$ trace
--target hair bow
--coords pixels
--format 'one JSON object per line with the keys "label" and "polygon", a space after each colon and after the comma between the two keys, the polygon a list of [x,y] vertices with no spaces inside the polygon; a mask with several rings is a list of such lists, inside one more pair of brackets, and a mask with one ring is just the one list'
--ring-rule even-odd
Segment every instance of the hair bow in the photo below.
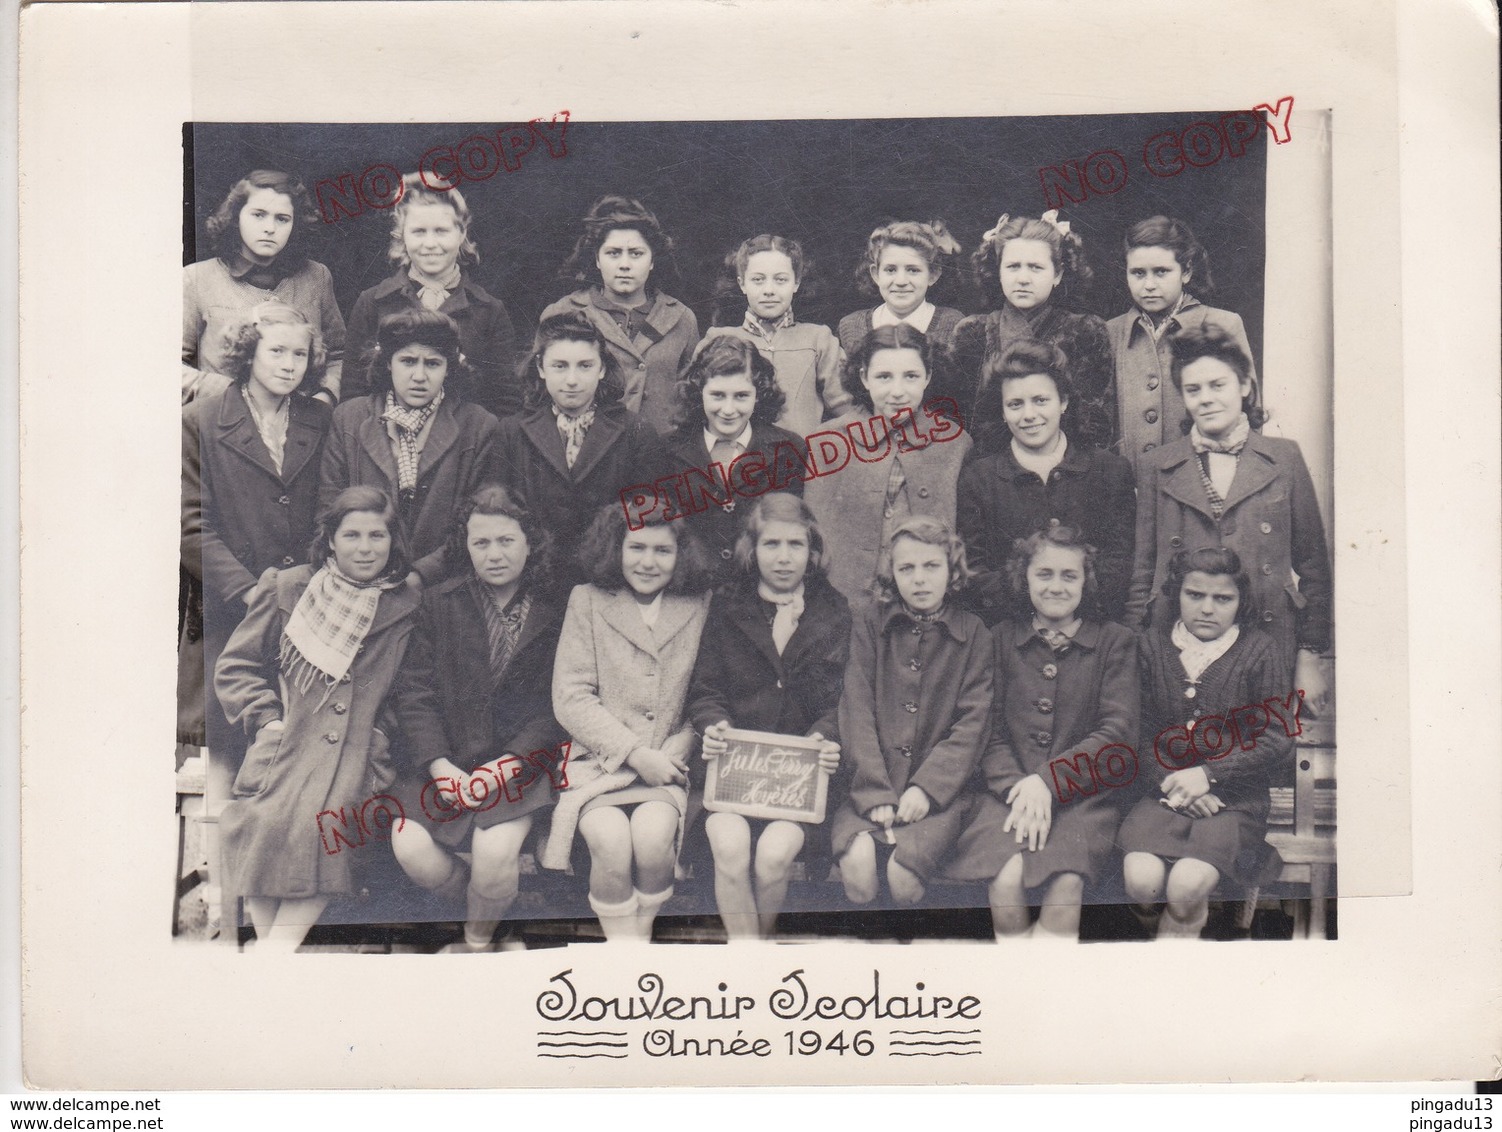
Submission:
{"label": "hair bow", "polygon": [[928,224],[933,233],[936,246],[941,253],[949,255],[959,254],[962,250],[961,246],[949,231],[942,220],[935,219]]}
{"label": "hair bow", "polygon": [[1043,213],[1040,219],[1049,224],[1062,236],[1068,236],[1070,233],[1070,223],[1067,221],[1058,221],[1058,210],[1054,209]]}
{"label": "hair bow", "polygon": [[982,240],[987,242],[995,240],[1004,226],[1009,222],[1009,214],[1002,213],[995,226],[983,234]]}

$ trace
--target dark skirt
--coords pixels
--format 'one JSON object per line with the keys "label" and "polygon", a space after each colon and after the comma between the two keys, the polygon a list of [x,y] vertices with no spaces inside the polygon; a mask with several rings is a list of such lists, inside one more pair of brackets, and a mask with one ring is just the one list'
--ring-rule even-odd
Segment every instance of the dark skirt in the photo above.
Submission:
{"label": "dark skirt", "polygon": [[404,776],[391,790],[400,803],[405,819],[417,822],[440,844],[451,850],[463,849],[474,829],[486,829],[527,816],[554,804],[557,795],[546,774],[538,772],[535,779],[521,786],[520,796],[513,801],[500,793],[493,794],[494,803],[477,811],[459,807],[452,791],[440,791],[430,786],[432,778]]}
{"label": "dark skirt", "polygon": [[1150,796],[1138,802],[1123,822],[1118,838],[1122,852],[1146,852],[1170,861],[1191,857],[1216,867],[1221,876],[1245,885],[1257,882],[1269,849],[1266,843],[1266,813],[1251,807],[1230,806],[1207,818],[1197,818],[1172,810]]}
{"label": "dark skirt", "polygon": [[1120,815],[1111,798],[1101,797],[1064,806],[1054,805],[1047,843],[1035,852],[1017,843],[1015,830],[1006,833],[1003,828],[1011,808],[987,792],[975,805],[972,819],[957,840],[954,857],[943,869],[942,879],[958,881],[991,880],[1013,856],[1024,853],[1023,884],[1026,889],[1038,888],[1060,873],[1077,873],[1089,882],[1098,878],[1109,865]]}
{"label": "dark skirt", "polygon": [[[895,844],[893,855],[897,862],[924,881],[941,874],[941,867],[946,864],[961,835],[970,824],[982,795],[962,794],[947,808],[932,811],[921,821],[892,827]],[[834,815],[831,835],[835,857],[842,856],[860,832],[877,832],[881,828],[860,815],[846,802]]]}

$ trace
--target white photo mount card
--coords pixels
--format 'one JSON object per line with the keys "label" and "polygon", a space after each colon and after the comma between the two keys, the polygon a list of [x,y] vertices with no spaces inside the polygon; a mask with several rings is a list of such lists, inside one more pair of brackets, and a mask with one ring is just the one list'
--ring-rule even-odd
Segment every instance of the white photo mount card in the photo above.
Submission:
{"label": "white photo mount card", "polygon": [[[1399,284],[1396,50],[1392,28],[1299,9],[1299,37],[1245,28],[1224,58],[1228,8],[1182,16],[1183,57],[1171,92],[1122,100],[1132,68],[1106,27],[1070,34],[1077,94],[1003,91],[1029,37],[1062,34],[1043,10],[835,2],[824,7],[552,4],[35,5],[24,14],[22,456],[27,1077],[48,1088],[1125,1082],[1486,1075],[1491,1056],[1480,1011],[1443,1046],[1411,1040],[1423,995],[1396,986],[1370,1016],[1382,1053],[1339,1039],[1345,988],[1417,955],[1444,972],[1427,995],[1462,1011],[1464,978],[1496,981],[1455,925],[1415,927],[1407,910],[1432,908],[1433,795],[1412,744],[1408,576],[1418,569],[1400,357]],[[1182,374],[1129,373],[1120,360],[1136,333],[1152,358],[1162,322],[1134,287],[1129,230],[1156,215],[1178,218],[1210,255],[1180,272],[1174,317],[1197,304],[1234,317],[1267,418],[1235,454],[1212,446],[1178,464],[1210,501],[1202,527],[1247,556],[1245,641],[1266,641],[1268,673],[1215,700],[1216,658],[1178,674],[1171,713],[1120,724],[1097,686],[1082,725],[1073,681],[1128,684],[1110,594],[1165,612],[1207,574],[1153,560],[1204,545],[1143,501],[1172,443],[1164,379],[1218,396]],[[1033,633],[1004,560],[971,525],[972,591],[926,589],[903,569],[961,572],[953,550],[921,525],[931,508],[964,527],[963,471],[988,459],[1029,474],[1031,422],[999,392],[1048,365],[1003,377],[999,336],[1014,322],[1062,349],[1066,379],[1049,378],[1068,462],[1103,428],[1127,495],[1085,500],[1129,548],[1115,565],[1095,557],[1082,626],[1059,639]],[[741,904],[713,882],[737,845],[704,828],[693,797],[701,727],[754,679],[840,729],[841,763],[782,876],[782,920],[766,926],[760,857],[747,857]],[[1199,816],[1179,782],[1236,809],[1237,768],[1272,750],[1278,770],[1251,792],[1250,842],[1284,849],[1214,900],[1202,943],[1137,948],[1121,825],[1138,801]],[[297,580],[297,558],[230,567],[186,536],[185,464],[209,503],[209,428],[222,428],[284,483],[271,510],[326,509],[366,461],[390,474],[385,503],[350,502]],[[1016,940],[1016,906],[992,896],[991,819],[1015,847],[1012,787],[1030,777],[1048,796],[1056,845],[1086,845],[1061,873],[1086,875],[1069,949],[1049,942],[1053,912]],[[896,329],[868,247],[873,231],[901,220],[939,232],[920,329],[957,334],[935,364]],[[55,583],[86,523],[78,450],[116,484],[141,535],[114,577],[134,598]],[[1159,977],[1097,978],[1134,954],[1212,986],[1223,1024],[1166,1058],[1137,1034]],[[250,777],[183,749],[170,808],[167,735],[202,746],[180,705],[238,706]],[[428,866],[504,839],[519,829],[513,896],[476,904]],[[457,529],[451,513],[490,477],[530,498],[585,481],[641,422],[656,432],[589,491],[548,495],[537,522],[477,503]],[[539,699],[516,746],[465,755],[455,737],[474,702],[521,713],[522,688]],[[82,205],[112,164],[169,173],[121,191],[139,225],[111,228]],[[628,853],[624,889],[593,852],[617,816],[632,838],[643,813],[676,854]],[[710,402],[742,376],[788,403],[781,434]],[[1448,793],[1482,861],[1496,859],[1496,791]],[[572,301],[620,351],[534,337],[552,306]],[[231,658],[179,699],[173,673],[196,614],[202,639]],[[746,343],[746,361],[674,396],[705,335]],[[59,751],[118,750],[108,795],[76,789]],[[914,355],[944,380],[910,403],[881,389],[886,365]],[[547,366],[577,352],[622,389],[620,411]],[[910,57],[930,78],[914,91],[872,91],[870,68],[889,54]],[[350,619],[365,584],[381,587],[360,651],[309,626]],[[293,475],[302,420],[325,422],[317,474],[303,497]],[[888,809],[900,835],[874,857],[864,902],[858,845]],[[595,233],[580,219],[614,193],[651,211]],[[805,562],[796,631],[776,622],[788,557]],[[497,921],[529,951],[451,959]],[[1014,293],[1005,255],[1069,247]],[[90,891],[111,932],[82,939],[66,891]],[[799,523],[761,503],[799,485],[826,553]],[[152,379],[182,316],[182,398]],[[412,576],[355,548],[400,527]],[[481,454],[462,491],[430,475],[445,451]],[[517,574],[544,530],[558,557],[519,588]],[[431,989],[478,978],[493,988],[483,1009]],[[70,248],[73,297],[42,267],[52,243]],[[691,523],[711,553],[654,563]],[[304,355],[279,379],[260,349],[285,337]],[[214,601],[227,595],[250,611],[215,640]],[[1461,922],[1494,942],[1497,910],[1472,903]],[[276,267],[283,200],[301,259]],[[441,1056],[435,1033],[507,1058]],[[386,302],[423,327],[384,341]],[[317,743],[343,761],[284,776]],[[216,1017],[277,1037],[251,1052]],[[713,599],[683,583],[697,569],[731,584]],[[738,641],[706,675],[701,636]],[[64,172],[70,138],[93,138],[86,168]],[[728,931],[800,943],[720,949]],[[227,324],[255,327],[256,340],[217,354]],[[305,384],[306,399],[256,400],[278,380]],[[78,836],[58,843],[44,816],[65,811]],[[610,80],[618,60],[669,83]],[[290,180],[237,188],[252,169],[292,173]],[[256,857],[269,831],[305,849]],[[416,185],[465,209],[402,200]],[[727,75],[775,77],[753,97]],[[81,711],[66,671],[98,690]],[[415,237],[419,207],[450,218]],[[220,889],[217,941],[201,921]],[[982,349],[966,386],[965,335]],[[160,1018],[142,1043],[125,1020]],[[127,295],[107,265],[132,264]],[[62,371],[85,398],[54,395]],[[89,333],[69,320],[89,295]],[[863,598],[883,570],[885,605]]]}

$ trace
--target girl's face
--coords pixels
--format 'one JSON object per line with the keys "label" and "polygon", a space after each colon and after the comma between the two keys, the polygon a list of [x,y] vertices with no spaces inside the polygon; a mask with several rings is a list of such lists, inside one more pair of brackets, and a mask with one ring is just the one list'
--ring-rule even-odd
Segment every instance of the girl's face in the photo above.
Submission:
{"label": "girl's face", "polygon": [[551,343],[547,346],[539,363],[540,372],[552,401],[562,413],[572,416],[582,413],[593,403],[597,389],[604,375],[604,367],[600,346],[594,342],[565,339]]}
{"label": "girl's face", "polygon": [[634,306],[642,299],[653,264],[652,248],[639,231],[632,229],[615,229],[608,233],[597,254],[597,265],[605,288],[615,298]]}
{"label": "girl's face", "polygon": [[1251,394],[1250,380],[1240,380],[1235,370],[1218,358],[1201,357],[1184,366],[1181,375],[1181,390],[1187,411],[1203,435],[1208,439],[1221,440],[1236,427],[1243,409],[1243,400]]}
{"label": "girl's face", "polygon": [[739,436],[750,421],[756,405],[756,389],[748,373],[713,376],[705,384],[702,391],[702,405],[708,430],[718,438],[733,439]]}
{"label": "girl's face", "polygon": [[917,410],[930,380],[921,355],[915,348],[889,348],[874,351],[861,382],[871,398],[876,415],[891,416],[901,409]]}
{"label": "girl's face", "polygon": [[272,324],[263,327],[252,362],[250,376],[251,382],[277,401],[289,395],[299,387],[305,377],[311,354],[311,331],[308,327],[288,324]]}
{"label": "girl's face", "polygon": [[423,409],[435,400],[442,389],[447,373],[448,360],[441,351],[421,344],[414,343],[398,349],[392,356],[390,365],[393,389],[399,401],[408,408]]}
{"label": "girl's face", "polygon": [[800,287],[791,259],[784,253],[773,250],[756,252],[748,258],[745,270],[738,282],[752,312],[757,318],[770,322],[780,319],[790,307],[793,297]]}
{"label": "girl's face", "polygon": [[412,265],[421,275],[436,279],[445,276],[456,264],[465,239],[465,234],[452,207],[447,204],[425,202],[412,205],[406,213],[402,233],[404,249]]}
{"label": "girl's face", "polygon": [[1126,256],[1127,282],[1134,303],[1150,316],[1170,312],[1178,302],[1191,275],[1183,270],[1171,249],[1159,246],[1133,247]]}
{"label": "girl's face", "polygon": [[678,554],[676,535],[673,529],[663,523],[625,534],[622,550],[622,570],[628,585],[639,598],[648,599],[660,592],[671,582]]}
{"label": "girl's face", "polygon": [[1045,544],[1029,562],[1026,573],[1030,599],[1039,619],[1045,626],[1056,629],[1066,627],[1074,620],[1082,599],[1085,577],[1085,556],[1082,550]]}
{"label": "girl's face", "polygon": [[999,279],[1004,297],[1011,306],[1023,311],[1031,310],[1047,302],[1053,291],[1062,280],[1062,271],[1054,264],[1051,246],[1046,241],[1027,239],[1011,239],[1005,244],[999,259]]}
{"label": "girl's face", "polygon": [[1202,641],[1209,642],[1221,638],[1235,622],[1240,603],[1240,594],[1234,578],[1228,575],[1191,571],[1185,577],[1180,590],[1180,619],[1192,635]]}
{"label": "girl's face", "polygon": [[781,594],[792,593],[803,581],[809,564],[810,548],[807,529],[800,523],[779,520],[766,523],[756,543],[756,561],[761,580],[772,591]]}
{"label": "girl's face", "polygon": [[511,516],[472,514],[466,524],[466,544],[474,572],[481,582],[497,588],[513,587],[518,583],[528,560],[530,549],[527,537],[518,522]]}
{"label": "girl's face", "polygon": [[925,301],[928,290],[938,277],[922,253],[910,247],[889,244],[882,249],[877,264],[871,268],[871,277],[887,307],[900,317],[908,316]]}
{"label": "girl's face", "polygon": [[1008,380],[1002,384],[1004,418],[1014,438],[1023,448],[1036,453],[1051,453],[1060,433],[1060,422],[1068,402],[1060,397],[1054,379],[1046,374],[1035,374]]}
{"label": "girl's face", "polygon": [[920,613],[931,613],[943,606],[949,582],[949,566],[946,548],[902,536],[892,545],[891,562],[894,581],[900,598],[910,610]]}
{"label": "girl's face", "polygon": [[363,583],[373,581],[383,573],[389,560],[391,537],[385,520],[379,512],[357,511],[344,516],[332,539],[331,549],[337,566],[341,572],[354,581]]}
{"label": "girl's face", "polygon": [[250,193],[239,214],[239,229],[243,249],[249,259],[262,265],[271,262],[286,246],[291,236],[294,219],[294,210],[290,195],[268,188],[257,188]]}

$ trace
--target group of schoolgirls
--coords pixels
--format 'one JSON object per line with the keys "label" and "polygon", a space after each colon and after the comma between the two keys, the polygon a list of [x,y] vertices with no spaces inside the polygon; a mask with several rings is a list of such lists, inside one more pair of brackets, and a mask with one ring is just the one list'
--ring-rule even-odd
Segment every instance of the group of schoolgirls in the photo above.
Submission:
{"label": "group of schoolgirls", "polygon": [[[1158,216],[1131,228],[1124,243],[1134,309],[1107,324],[1055,300],[1088,273],[1079,239],[1054,217],[1000,219],[971,258],[1001,307],[969,318],[926,297],[958,246],[940,223],[889,223],[873,233],[859,272],[883,300],[829,329],[793,319],[803,252],[781,236],[747,239],[729,259],[748,306],[743,324],[699,333],[693,312],[649,283],[672,244],[638,201],[605,196],[592,207],[565,271],[580,287],[544,311],[529,358],[519,365],[507,311],[464,272],[477,258],[462,194],[430,192],[413,178],[391,216],[395,275],[359,295],[346,334],[326,268],[302,255],[297,231],[317,222],[302,184],[262,170],[238,182],[208,223],[219,254],[185,269],[183,564],[192,586],[182,634],[180,730],[207,743],[209,811],[218,815],[217,880],[245,902],[262,948],[298,945],[332,896],[352,890],[351,854],[329,852],[316,819],[386,793],[403,803],[390,832],[395,859],[417,884],[466,902],[463,950],[488,950],[517,893],[520,850],[540,812],[539,864],[568,869],[578,840],[589,850],[589,901],[608,938],[647,938],[681,870],[680,851],[707,842],[720,914],[731,939],[772,935],[797,856],[833,855],[850,900],[915,902],[934,880],[986,881],[997,935],[1076,936],[1083,890],[1123,851],[1126,891],[1170,933],[1197,933],[1219,878],[1245,876],[1259,857],[1269,782],[1292,743],[1268,733],[1252,751],[1170,772],[1144,757],[1137,786],[1061,803],[1047,771],[1054,758],[1119,742],[1148,751],[1160,729],[1302,688],[1317,711],[1325,697],[1314,656],[1329,644],[1330,569],[1312,484],[1295,443],[1262,436],[1257,382],[1239,318],[1190,296],[1209,284],[1205,254],[1185,225]],[[668,523],[628,524],[618,496],[629,485],[792,442],[820,428],[845,428],[860,452],[841,473]],[[833,794],[825,828],[702,811],[703,768],[725,750],[726,727],[813,736]],[[968,433],[927,447],[887,428],[936,392],[960,404]]]}

